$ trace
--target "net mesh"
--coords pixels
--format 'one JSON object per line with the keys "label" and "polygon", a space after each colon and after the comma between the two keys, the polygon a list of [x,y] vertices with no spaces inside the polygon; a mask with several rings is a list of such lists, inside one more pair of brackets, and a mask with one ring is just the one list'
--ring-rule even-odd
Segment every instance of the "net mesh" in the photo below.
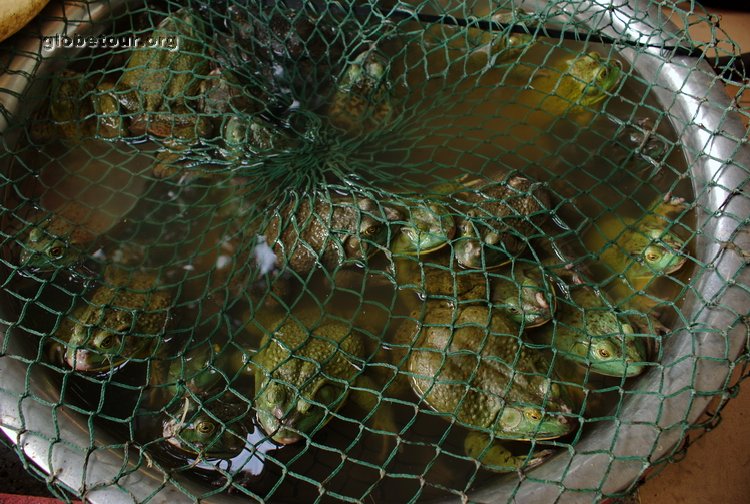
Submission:
{"label": "net mesh", "polygon": [[[35,76],[39,86],[23,96],[25,114],[8,114],[2,158],[3,359],[26,366],[26,384],[20,393],[0,385],[2,395],[51,407],[56,442],[81,455],[104,449],[122,454],[123,466],[109,485],[133,496],[125,477],[148,467],[193,500],[234,493],[265,501],[413,501],[471,496],[502,484],[512,499],[526,478],[591,497],[626,495],[639,481],[608,489],[603,482],[628,458],[614,440],[610,449],[593,451],[609,463],[592,484],[578,482],[571,468],[554,477],[534,472],[609,427],[624,437],[634,426],[619,419],[629,403],[654,393],[666,404],[678,394],[667,381],[693,355],[671,355],[674,339],[708,334],[725,342],[725,354],[701,358],[731,371],[718,389],[690,388],[697,397],[717,397],[702,419],[672,418],[681,442],[671,450],[658,451],[656,439],[639,457],[639,478],[678,456],[696,434],[712,428],[747,372],[747,342],[728,341],[747,321],[745,305],[719,307],[733,314],[729,327],[695,327],[698,309],[685,309],[686,297],[711,307],[716,293],[697,290],[697,279],[715,264],[700,260],[699,247],[718,243],[748,260],[736,237],[715,235],[700,204],[717,187],[739,199],[747,196],[733,187],[697,182],[688,159],[700,158],[681,138],[701,117],[680,124],[661,88],[637,69],[656,44],[591,29],[601,12],[585,2],[244,2],[145,2],[106,19],[101,37],[83,41],[44,38],[45,45],[84,44],[83,50],[61,51],[61,70]],[[663,7],[649,28],[665,41],[665,59],[690,53],[718,68],[718,77],[689,59],[673,61],[689,74],[713,75],[710,88],[731,84],[738,101],[746,87],[730,70],[738,50],[713,17],[691,1]],[[89,434],[89,445],[71,445],[57,426],[61,415],[73,415]],[[62,498],[87,493],[24,462]],[[21,417],[3,425],[16,432],[35,433],[35,421]],[[617,33],[618,5],[605,11]],[[739,285],[739,268],[718,290]],[[657,390],[644,386],[647,376],[663,378]],[[662,426],[657,412],[639,423]],[[748,216],[729,215],[738,227]]]}

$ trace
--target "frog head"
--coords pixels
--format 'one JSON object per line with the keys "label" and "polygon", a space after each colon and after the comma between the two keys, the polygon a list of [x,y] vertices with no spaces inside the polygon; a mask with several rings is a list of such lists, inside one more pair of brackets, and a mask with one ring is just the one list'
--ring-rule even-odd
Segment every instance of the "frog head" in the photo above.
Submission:
{"label": "frog head", "polygon": [[133,313],[111,307],[89,305],[80,318],[74,325],[64,357],[66,363],[76,371],[91,372],[105,371],[120,365],[146,347],[150,342],[148,338],[132,337],[126,337],[133,324]]}
{"label": "frog head", "polygon": [[[385,207],[382,212],[378,204],[370,198],[363,198],[357,201],[359,221],[356,232],[346,236],[342,239],[345,250],[345,255],[349,258],[364,259],[369,257],[380,247],[385,246],[388,239],[388,227],[385,220],[395,220],[391,213],[393,211]],[[384,218],[380,217],[384,213]]]}
{"label": "frog head", "polygon": [[402,226],[399,236],[392,246],[392,253],[419,256],[438,250],[447,244],[453,236],[455,229],[455,220],[447,208],[440,204],[427,202],[407,207],[406,212],[406,225]]}
{"label": "frog head", "polygon": [[552,319],[555,301],[554,291],[543,276],[534,274],[526,268],[520,268],[511,274],[511,278],[500,278],[495,282],[492,300],[496,307],[506,312],[512,321],[526,328],[536,327],[544,324]]}
{"label": "frog head", "polygon": [[218,400],[202,406],[190,398],[185,398],[183,406],[176,416],[169,415],[163,422],[163,436],[166,442],[178,449],[189,454],[211,459],[230,459],[241,453],[246,444],[247,430],[241,421],[235,420],[238,416],[237,408]]}
{"label": "frog head", "polygon": [[336,411],[345,401],[347,394],[347,389],[338,383],[320,377],[304,388],[304,392],[298,392],[288,385],[277,382],[271,382],[257,392],[255,403],[258,421],[265,432],[271,436],[274,441],[284,445],[294,443],[311,434],[330,420],[330,412]]}
{"label": "frog head", "polygon": [[612,90],[622,77],[622,71],[621,64],[616,60],[606,60],[598,53],[593,51],[576,56],[568,61],[565,74],[561,80],[556,93],[573,102],[584,107],[592,106],[604,99],[608,92]]}
{"label": "frog head", "polygon": [[544,410],[538,407],[526,404],[506,402],[496,421],[495,430],[505,437],[509,436],[515,439],[532,439],[541,440],[558,438],[571,432],[575,426],[575,422],[554,409]]}
{"label": "frog head", "polygon": [[646,354],[642,339],[633,337],[633,329],[631,325],[626,323],[618,323],[618,327],[612,327],[612,330],[620,331],[620,335],[614,336],[592,336],[586,352],[584,360],[590,366],[592,370],[603,375],[621,377],[632,377],[641,374],[645,369],[643,364],[646,360]]}
{"label": "frog head", "polygon": [[69,266],[80,260],[82,253],[81,249],[66,240],[64,236],[48,231],[54,228],[59,228],[63,222],[53,222],[63,220],[52,217],[52,219],[38,224],[31,229],[20,253],[20,267],[35,269],[44,271]]}
{"label": "frog head", "polygon": [[679,252],[684,246],[684,242],[672,233],[657,229],[651,229],[644,232],[634,232],[630,241],[629,252],[639,265],[634,265],[634,270],[627,271],[629,276],[648,277],[656,276],[660,274],[672,274],[681,268],[687,260],[686,256]]}

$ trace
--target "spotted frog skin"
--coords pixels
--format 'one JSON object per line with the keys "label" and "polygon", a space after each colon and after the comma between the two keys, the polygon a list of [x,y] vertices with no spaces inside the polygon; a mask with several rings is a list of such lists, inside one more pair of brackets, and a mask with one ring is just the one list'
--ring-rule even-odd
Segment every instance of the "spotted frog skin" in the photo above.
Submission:
{"label": "spotted frog skin", "polygon": [[570,411],[563,398],[559,387],[546,378],[549,365],[541,355],[521,349],[518,326],[508,321],[502,311],[494,312],[484,306],[468,306],[458,309],[432,304],[428,304],[424,316],[416,312],[399,327],[398,341],[414,342],[406,362],[413,390],[433,409],[443,412],[455,412],[457,421],[469,428],[489,430],[507,439],[552,439],[568,433],[574,426],[562,413]]}
{"label": "spotted frog skin", "polygon": [[255,406],[259,423],[265,432],[280,444],[291,444],[319,430],[347,400],[350,390],[365,364],[365,342],[362,334],[341,322],[326,318],[313,323],[304,316],[300,319],[291,317],[277,324],[273,333],[265,336],[252,362],[255,372],[256,397]]}
{"label": "spotted frog skin", "polygon": [[465,183],[469,190],[454,197],[458,202],[459,210],[467,217],[460,220],[458,236],[454,241],[454,248],[457,262],[463,267],[475,269],[489,269],[502,266],[521,253],[526,248],[528,236],[538,233],[539,226],[548,219],[550,204],[550,197],[543,185],[518,175],[509,175],[493,181],[485,182],[477,180]]}
{"label": "spotted frog skin", "polygon": [[123,111],[130,119],[130,131],[137,135],[147,133],[164,139],[164,149],[159,153],[154,171],[156,176],[165,177],[177,171],[176,163],[183,151],[211,133],[211,121],[199,110],[200,102],[198,97],[202,82],[209,73],[208,59],[204,53],[204,46],[199,39],[203,24],[187,9],[181,9],[162,20],[150,36],[154,40],[176,40],[177,48],[144,45],[134,48],[127,64],[115,86],[115,90]]}
{"label": "spotted frog skin", "polygon": [[365,261],[378,249],[384,249],[388,238],[388,221],[395,219],[389,209],[366,197],[346,196],[334,196],[318,193],[314,195],[295,195],[294,199],[276,211],[265,231],[266,242],[271,245],[282,264],[301,274],[306,274],[319,265],[327,269],[333,269],[348,261]]}
{"label": "spotted frog skin", "polygon": [[98,137],[103,138],[116,138],[125,136],[126,132],[117,101],[113,92],[113,83],[103,80],[97,84],[88,79],[82,74],[65,69],[53,80],[50,92],[48,121],[38,121],[32,124],[30,131],[32,137],[37,143],[63,138],[75,141]]}
{"label": "spotted frog skin", "polygon": [[335,126],[343,131],[356,133],[386,126],[394,115],[393,95],[391,90],[392,86],[388,79],[388,60],[374,49],[370,49],[357,56],[347,69],[339,83],[328,110],[329,121]]}
{"label": "spotted frog skin", "polygon": [[111,268],[106,272],[103,284],[96,289],[91,299],[85,302],[75,310],[72,316],[63,320],[56,333],[57,338],[65,342],[64,362],[76,371],[91,373],[106,372],[119,366],[131,359],[145,357],[162,336],[169,319],[168,313],[171,303],[171,294],[157,286],[157,277],[151,274]]}

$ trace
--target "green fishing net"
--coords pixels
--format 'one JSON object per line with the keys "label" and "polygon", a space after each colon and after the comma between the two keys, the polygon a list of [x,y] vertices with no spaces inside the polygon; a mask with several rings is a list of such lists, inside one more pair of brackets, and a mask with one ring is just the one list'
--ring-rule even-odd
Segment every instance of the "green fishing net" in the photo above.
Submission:
{"label": "green fishing net", "polygon": [[747,371],[747,252],[746,135],[737,103],[746,89],[735,46],[712,17],[693,2],[309,2],[247,0],[235,2],[68,2],[45,11],[40,21],[3,45],[2,102],[2,370],[0,423],[31,472],[43,477],[56,494],[110,502],[252,498],[263,502],[574,501],[626,495],[715,421]]}

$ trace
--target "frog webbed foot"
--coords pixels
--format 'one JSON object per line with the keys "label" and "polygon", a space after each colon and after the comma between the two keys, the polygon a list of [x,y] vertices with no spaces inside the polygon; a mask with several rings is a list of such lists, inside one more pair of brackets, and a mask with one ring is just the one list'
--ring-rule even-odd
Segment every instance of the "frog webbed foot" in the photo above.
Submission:
{"label": "frog webbed foot", "polygon": [[544,462],[554,451],[546,449],[527,455],[515,456],[506,448],[502,444],[492,440],[485,434],[477,432],[470,432],[466,437],[464,443],[464,450],[466,455],[479,462],[487,470],[495,472],[511,472],[518,471],[521,475],[527,470],[537,466]]}

